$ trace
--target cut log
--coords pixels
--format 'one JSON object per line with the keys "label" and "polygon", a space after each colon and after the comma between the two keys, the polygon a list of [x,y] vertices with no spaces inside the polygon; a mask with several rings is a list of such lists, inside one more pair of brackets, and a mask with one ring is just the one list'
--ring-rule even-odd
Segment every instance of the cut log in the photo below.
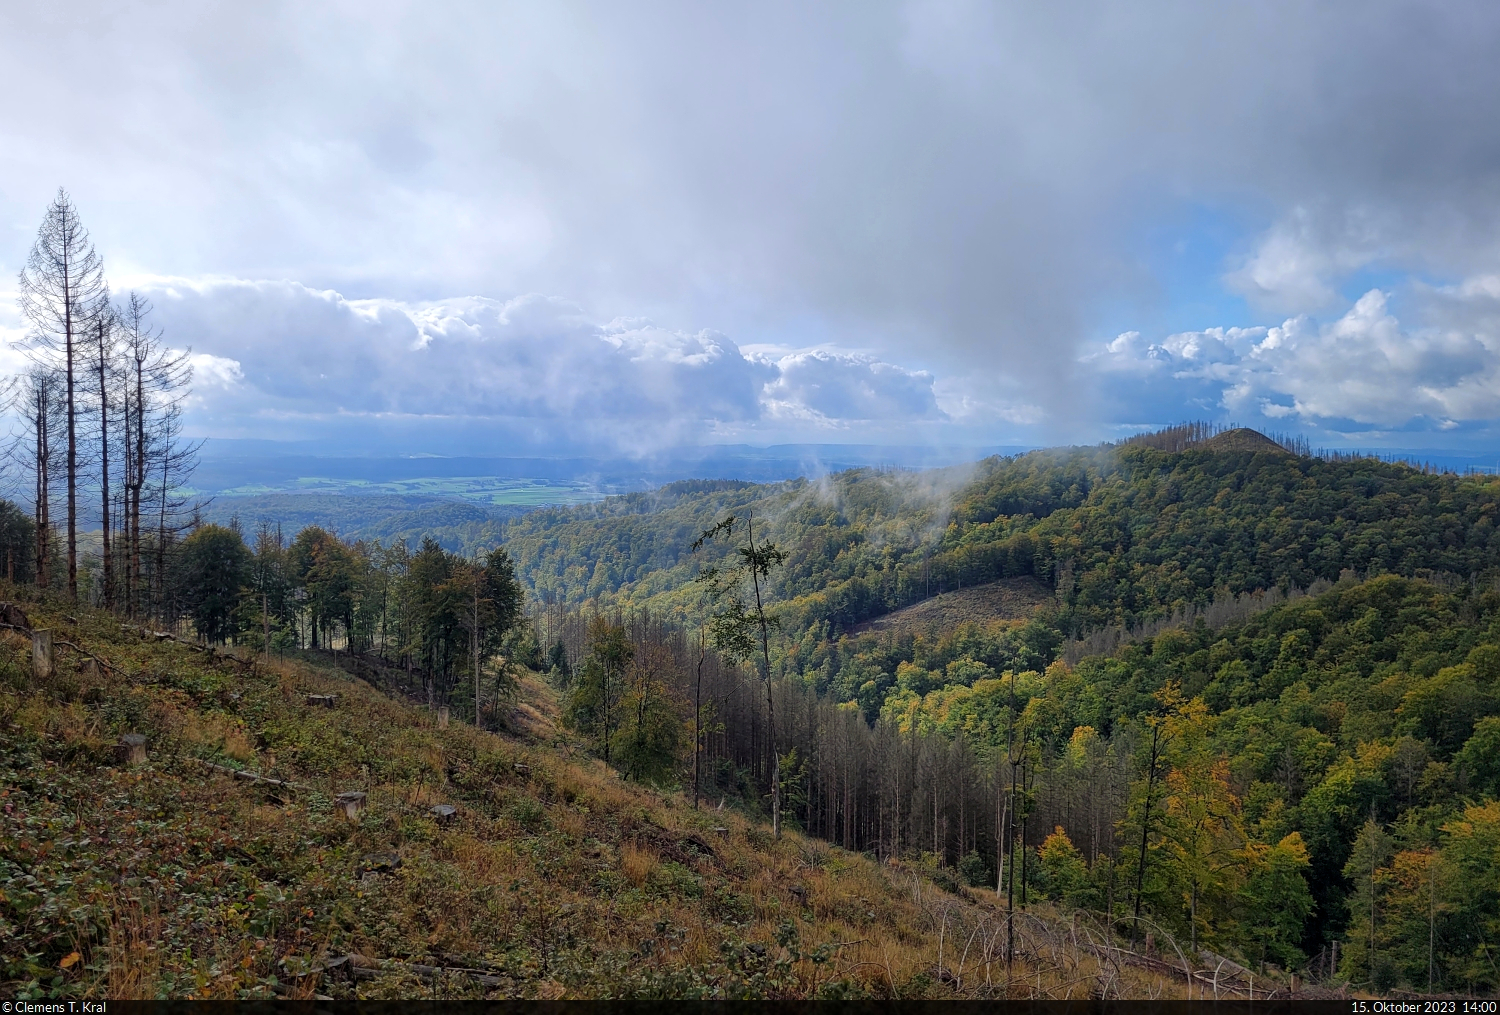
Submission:
{"label": "cut log", "polygon": [[336,796],[335,805],[342,809],[345,817],[351,821],[358,821],[361,815],[366,810],[367,794],[363,792],[347,792]]}
{"label": "cut log", "polygon": [[336,695],[332,694],[309,694],[306,698],[306,704],[311,707],[319,707],[334,708],[336,703]]}
{"label": "cut log", "polygon": [[146,746],[147,740],[145,736],[131,733],[122,736],[117,746],[120,759],[125,765],[133,767],[145,764],[148,760]]}
{"label": "cut log", "polygon": [[446,705],[438,708],[438,728],[447,730],[449,722],[449,709]]}
{"label": "cut log", "polygon": [[52,633],[50,629],[37,629],[32,632],[32,648],[33,670],[36,677],[43,680],[49,678],[55,670],[55,660]]}
{"label": "cut log", "polygon": [[449,824],[456,818],[457,810],[455,806],[446,804],[440,804],[434,806],[429,810],[429,814],[440,824]]}
{"label": "cut log", "polygon": [[730,830],[728,827],[720,826],[716,826],[711,830],[715,833],[726,839],[730,836]]}
{"label": "cut log", "polygon": [[513,763],[513,769],[516,773],[524,775],[529,775],[531,770],[529,765],[522,763]]}

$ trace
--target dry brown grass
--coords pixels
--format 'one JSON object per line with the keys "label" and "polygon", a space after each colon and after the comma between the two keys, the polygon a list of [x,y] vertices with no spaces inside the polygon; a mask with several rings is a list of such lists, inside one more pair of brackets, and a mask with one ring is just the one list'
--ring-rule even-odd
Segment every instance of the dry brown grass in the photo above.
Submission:
{"label": "dry brown grass", "polygon": [[657,868],[660,858],[653,850],[639,848],[632,843],[627,843],[622,850],[620,856],[620,867],[622,872],[631,883],[637,887],[643,887],[653,871]]}
{"label": "dry brown grass", "polygon": [[147,1000],[155,998],[162,957],[160,947],[164,925],[156,907],[137,898],[117,899],[109,914],[107,944],[106,942],[108,998],[123,1000]]}
{"label": "dry brown grass", "polygon": [[856,627],[855,632],[873,631],[922,634],[950,631],[966,623],[983,627],[998,623],[1024,620],[1052,600],[1052,589],[1045,583],[1031,577],[1018,577],[945,593],[890,613]]}

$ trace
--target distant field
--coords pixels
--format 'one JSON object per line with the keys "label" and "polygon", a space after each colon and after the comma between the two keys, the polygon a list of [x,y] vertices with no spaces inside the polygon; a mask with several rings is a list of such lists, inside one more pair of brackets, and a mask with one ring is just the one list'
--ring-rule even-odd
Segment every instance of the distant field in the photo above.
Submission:
{"label": "distant field", "polygon": [[378,482],[359,479],[320,477],[299,477],[274,484],[256,483],[230,487],[217,491],[219,497],[235,498],[290,494],[375,495],[459,499],[493,505],[533,507],[548,505],[571,505],[595,502],[609,494],[581,481],[481,477],[425,477]]}
{"label": "distant field", "polygon": [[464,554],[486,550],[502,542],[505,522],[530,510],[534,505],[490,503],[447,495],[365,493],[314,491],[299,493],[280,492],[217,497],[201,511],[205,520],[224,525],[236,520],[251,541],[262,523],[279,528],[288,540],[306,526],[317,525],[349,539],[379,540],[386,545],[402,540],[414,548],[423,538],[432,537],[450,551]]}
{"label": "distant field", "polygon": [[856,631],[889,631],[897,633],[918,633],[933,630],[948,630],[963,624],[983,624],[996,620],[1024,619],[1052,598],[1052,591],[1047,584],[1031,577],[1017,577],[958,591],[946,593],[891,613],[857,627]]}

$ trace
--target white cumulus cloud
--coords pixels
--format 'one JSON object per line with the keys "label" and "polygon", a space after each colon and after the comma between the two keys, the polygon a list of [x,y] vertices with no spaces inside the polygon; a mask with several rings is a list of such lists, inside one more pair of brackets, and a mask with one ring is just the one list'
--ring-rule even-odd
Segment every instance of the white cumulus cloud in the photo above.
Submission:
{"label": "white cumulus cloud", "polygon": [[1485,277],[1444,288],[1410,293],[1415,326],[1403,322],[1391,308],[1391,294],[1376,288],[1365,293],[1340,316],[1323,322],[1302,314],[1270,328],[1218,328],[1172,335],[1151,343],[1135,332],[1123,334],[1082,358],[1117,397],[1150,413],[1193,404],[1252,425],[1258,420],[1333,430],[1443,429],[1500,420],[1500,280]]}
{"label": "white cumulus cloud", "polygon": [[581,449],[644,450],[730,435],[779,434],[805,426],[840,429],[948,421],[935,395],[933,375],[863,354],[834,349],[746,352],[722,332],[666,329],[639,318],[598,321],[570,302],[535,294],[504,300],[470,297],[411,303],[390,299],[354,299],[284,280],[146,278],[136,280],[173,345],[193,347],[198,425],[211,434],[255,434],[276,421],[315,427],[320,421],[447,420],[487,426],[494,440]]}

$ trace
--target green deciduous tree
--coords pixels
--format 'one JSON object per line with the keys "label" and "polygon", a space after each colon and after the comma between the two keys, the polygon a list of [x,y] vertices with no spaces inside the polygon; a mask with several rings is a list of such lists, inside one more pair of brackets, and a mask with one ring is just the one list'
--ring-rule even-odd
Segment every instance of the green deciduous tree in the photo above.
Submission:
{"label": "green deciduous tree", "polygon": [[221,643],[237,634],[237,617],[242,595],[251,571],[252,556],[239,533],[229,528],[211,524],[199,527],[183,542],[182,553],[185,566],[185,589],[190,605],[190,613],[200,637],[212,643]]}
{"label": "green deciduous tree", "polygon": [[565,724],[586,736],[593,750],[602,755],[608,764],[612,759],[612,748],[621,715],[620,703],[625,670],[636,653],[623,627],[597,614],[589,623],[588,634],[589,654],[576,672],[564,716]]}
{"label": "green deciduous tree", "polygon": [[1243,851],[1243,886],[1241,890],[1240,938],[1261,961],[1269,960],[1287,968],[1297,968],[1305,958],[1300,946],[1306,921],[1313,909],[1313,900],[1306,881],[1309,864],[1308,852],[1299,833],[1293,831],[1274,845],[1256,842],[1247,843]]}
{"label": "green deciduous tree", "polygon": [[676,682],[675,661],[665,645],[660,643],[647,643],[633,653],[624,669],[624,680],[618,707],[618,727],[612,737],[614,762],[628,777],[637,781],[663,782],[675,775],[682,743],[683,725],[678,704],[669,688]]}

